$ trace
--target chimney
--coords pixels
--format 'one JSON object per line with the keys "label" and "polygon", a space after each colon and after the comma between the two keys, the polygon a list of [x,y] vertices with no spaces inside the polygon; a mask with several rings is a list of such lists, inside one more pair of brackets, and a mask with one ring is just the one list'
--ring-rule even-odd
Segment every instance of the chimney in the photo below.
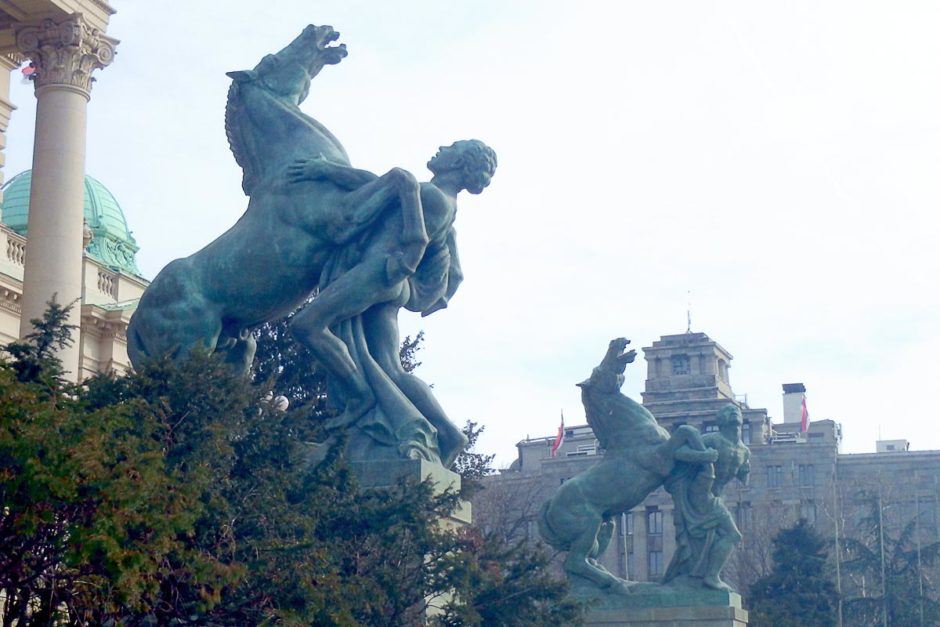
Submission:
{"label": "chimney", "polygon": [[806,387],[801,383],[782,384],[783,392],[783,421],[787,423],[800,423],[802,418],[802,405],[805,398]]}

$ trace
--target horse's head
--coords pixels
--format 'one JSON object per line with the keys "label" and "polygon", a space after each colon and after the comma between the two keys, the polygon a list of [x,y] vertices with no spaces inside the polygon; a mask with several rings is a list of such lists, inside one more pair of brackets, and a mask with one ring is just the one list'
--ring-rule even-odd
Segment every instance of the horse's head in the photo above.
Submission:
{"label": "horse's head", "polygon": [[280,97],[293,100],[296,105],[303,101],[308,93],[310,80],[325,66],[339,63],[347,54],[345,44],[330,45],[339,38],[339,34],[330,26],[322,26],[308,25],[296,39],[278,53],[265,56],[253,70],[230,72],[227,75],[237,82],[243,83],[252,82]]}

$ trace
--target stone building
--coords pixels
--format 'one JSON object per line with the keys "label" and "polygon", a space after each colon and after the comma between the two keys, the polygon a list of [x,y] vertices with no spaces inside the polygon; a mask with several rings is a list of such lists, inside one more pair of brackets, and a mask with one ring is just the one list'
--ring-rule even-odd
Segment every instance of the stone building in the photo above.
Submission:
{"label": "stone building", "polygon": [[[940,540],[937,522],[940,490],[940,451],[910,452],[904,441],[880,443],[875,454],[840,454],[841,424],[829,419],[809,422],[807,433],[801,432],[801,412],[806,388],[801,384],[784,384],[782,421],[773,422],[766,409],[749,407],[745,399],[733,394],[729,374],[732,355],[703,332],[664,336],[643,349],[648,368],[642,402],[668,431],[687,423],[705,432],[717,429],[713,421],[718,409],[730,401],[740,405],[744,419],[743,438],[751,450],[750,479],[747,487],[734,482],[726,488],[724,499],[745,536],[722,575],[742,589],[770,568],[770,541],[777,530],[804,517],[829,539],[853,537],[868,513],[872,495],[878,495],[887,514],[886,529],[896,529],[917,517],[919,538],[926,542]],[[536,539],[535,518],[542,503],[557,487],[595,462],[603,453],[589,425],[566,427],[566,437],[555,457],[550,456],[554,435],[520,441],[518,457],[509,469],[491,478],[473,505],[477,522],[490,530]],[[617,520],[617,533],[601,560],[611,572],[632,580],[651,581],[663,575],[675,548],[671,498],[661,487],[640,506]]]}
{"label": "stone building", "polygon": [[[89,184],[85,177],[86,120],[94,72],[111,64],[118,41],[105,34],[114,9],[104,0],[0,0],[0,184],[8,124],[15,107],[10,101],[10,74],[29,62],[37,100],[32,172],[28,184],[28,240],[23,238],[24,230],[2,227],[0,247],[0,340],[5,341],[27,334],[31,329],[30,319],[40,317],[53,294],[62,303],[81,301],[83,306],[73,308],[70,323],[80,328],[73,346],[58,352],[68,377],[77,380],[90,371],[126,364],[119,335],[127,317],[126,303],[138,296],[143,284],[133,273],[115,273],[105,253],[94,254],[96,219],[116,214],[93,214],[87,224],[92,233],[91,249],[85,256],[87,231],[82,224],[88,216]],[[108,246],[114,231],[99,232],[98,244]],[[0,222],[7,223],[0,212]]]}
{"label": "stone building", "polygon": [[[126,330],[129,319],[147,283],[140,275],[135,258],[138,247],[128,226],[122,209],[110,191],[94,178],[86,175],[83,189],[84,249],[81,261],[81,303],[76,307],[81,317],[81,332],[77,341],[81,357],[80,379],[98,371],[124,371],[129,365],[126,346]],[[16,340],[21,332],[22,302],[25,254],[27,243],[31,172],[27,171],[14,176],[3,188],[0,206],[0,290],[0,346]]]}

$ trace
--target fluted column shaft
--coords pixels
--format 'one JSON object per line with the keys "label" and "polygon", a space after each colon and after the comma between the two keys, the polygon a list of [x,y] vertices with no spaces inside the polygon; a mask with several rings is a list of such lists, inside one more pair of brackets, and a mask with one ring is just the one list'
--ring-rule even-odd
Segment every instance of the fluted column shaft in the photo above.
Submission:
{"label": "fluted column shaft", "polygon": [[[30,319],[41,317],[47,303],[54,295],[61,305],[75,302],[69,322],[77,327],[81,320],[83,233],[83,209],[87,108],[94,69],[104,67],[112,61],[116,41],[87,26],[79,14],[64,21],[43,20],[40,24],[17,28],[17,44],[22,53],[30,58],[36,66],[35,93],[37,99],[36,120],[20,332],[21,337],[32,330]],[[79,332],[74,332],[74,345],[58,353],[71,380],[77,381],[80,375],[81,340]]]}

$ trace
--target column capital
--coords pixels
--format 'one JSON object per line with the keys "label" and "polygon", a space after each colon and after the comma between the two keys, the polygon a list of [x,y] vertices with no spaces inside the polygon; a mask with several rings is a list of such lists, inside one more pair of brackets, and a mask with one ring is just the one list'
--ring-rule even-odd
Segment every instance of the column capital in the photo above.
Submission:
{"label": "column capital", "polygon": [[94,70],[106,67],[112,62],[118,40],[108,37],[98,29],[88,26],[81,14],[75,14],[68,18],[58,22],[51,19],[45,19],[35,24],[16,26],[16,43],[18,50],[31,59],[36,68],[34,83],[37,91],[48,85],[74,89],[89,99]]}

